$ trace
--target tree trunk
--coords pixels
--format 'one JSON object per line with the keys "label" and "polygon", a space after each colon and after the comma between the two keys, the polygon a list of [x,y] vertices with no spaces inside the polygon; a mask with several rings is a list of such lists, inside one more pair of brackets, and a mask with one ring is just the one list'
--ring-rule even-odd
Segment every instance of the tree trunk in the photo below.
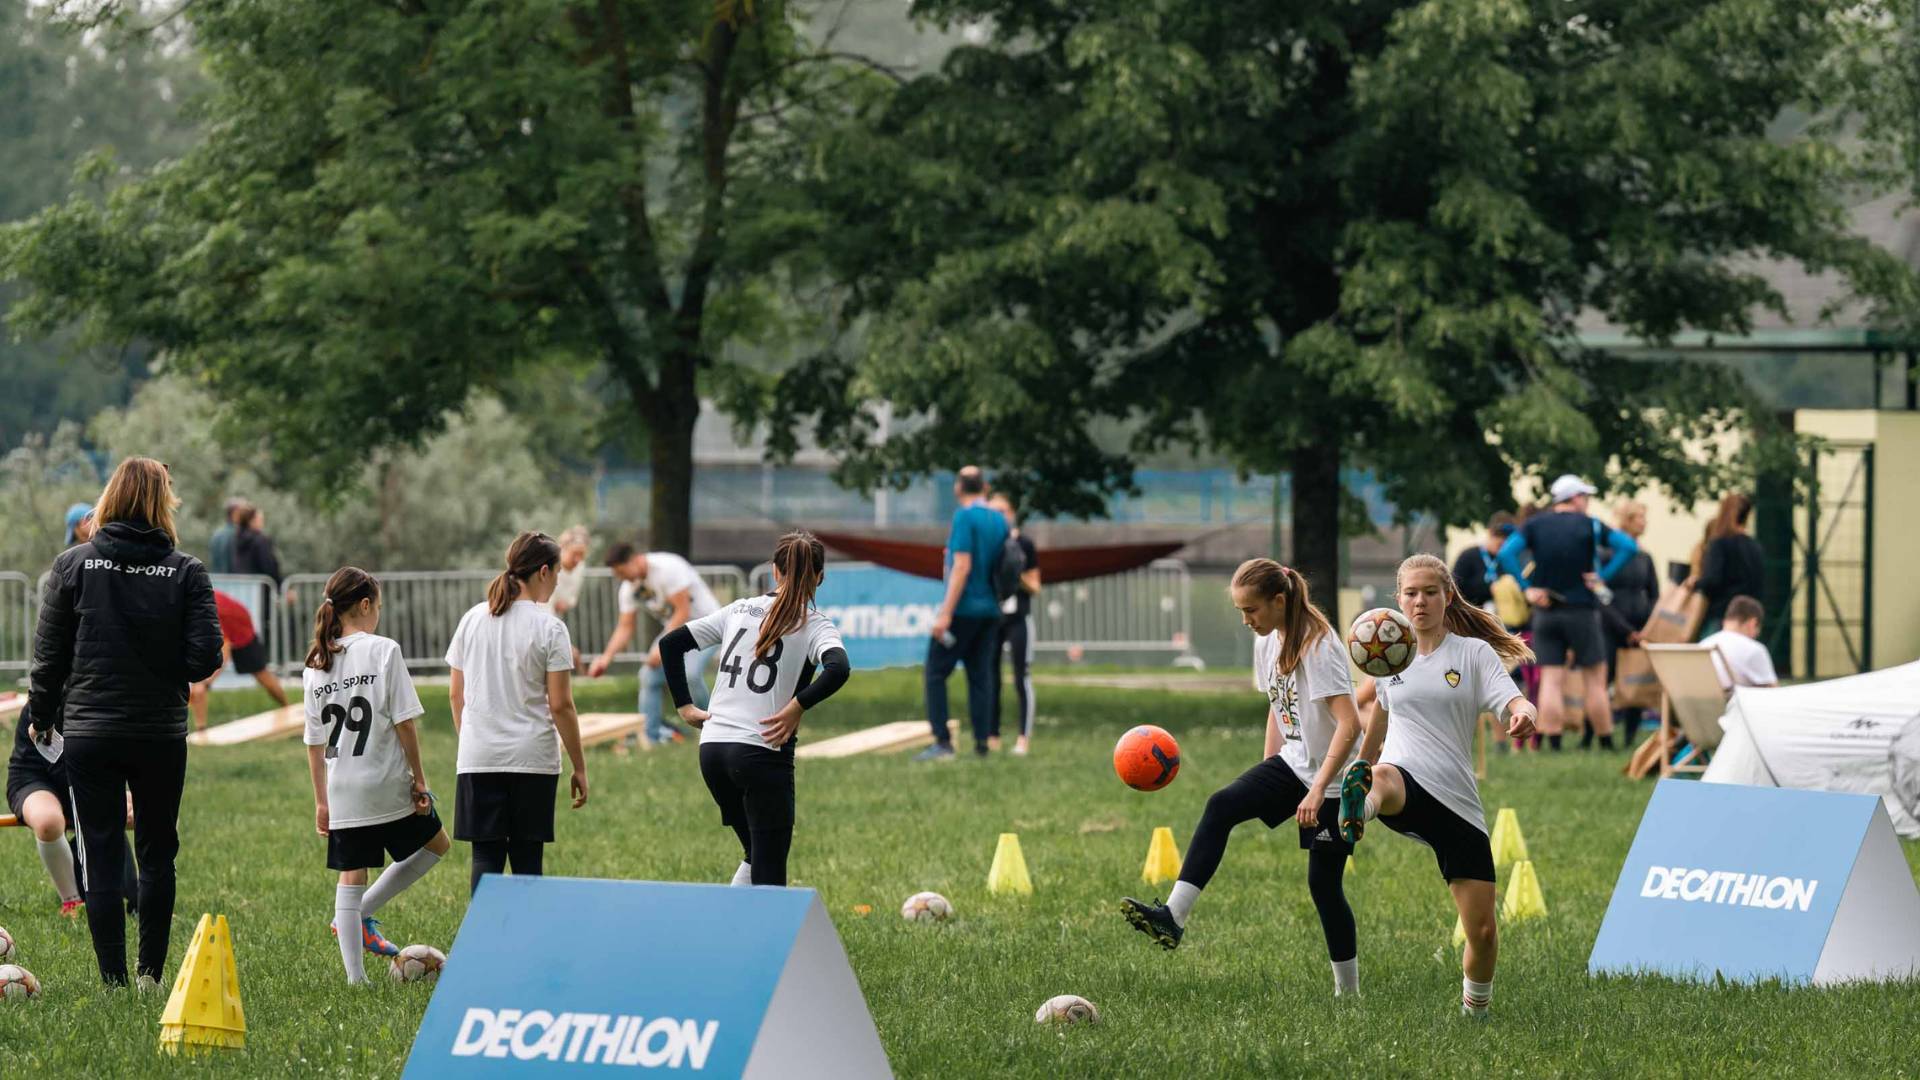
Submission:
{"label": "tree trunk", "polygon": [[[647,547],[656,552],[672,552],[690,557],[693,552],[693,425],[701,413],[701,399],[691,380],[667,379],[676,366],[669,362],[660,379],[660,404],[655,421],[647,431],[647,445],[653,469],[653,499],[649,508]],[[686,370],[691,376],[691,362]]]}
{"label": "tree trunk", "polygon": [[1325,438],[1292,454],[1292,565],[1308,582],[1313,600],[1337,626],[1342,625],[1339,608],[1340,522],[1340,449],[1336,440]]}

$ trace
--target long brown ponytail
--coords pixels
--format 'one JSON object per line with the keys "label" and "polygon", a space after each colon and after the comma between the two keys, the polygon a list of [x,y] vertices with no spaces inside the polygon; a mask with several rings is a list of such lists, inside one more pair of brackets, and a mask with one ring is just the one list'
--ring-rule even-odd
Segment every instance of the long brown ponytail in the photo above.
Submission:
{"label": "long brown ponytail", "polygon": [[1533,651],[1494,615],[1464,601],[1447,565],[1436,556],[1424,553],[1410,556],[1401,563],[1396,574],[1396,594],[1410,572],[1427,571],[1436,575],[1446,599],[1442,622],[1449,633],[1480,639],[1491,645],[1504,664],[1510,668],[1534,660]]}
{"label": "long brown ponytail", "polygon": [[518,535],[507,550],[506,569],[489,582],[487,593],[489,612],[496,617],[503,616],[519,596],[526,580],[545,568],[559,566],[561,548],[553,538],[542,532],[528,531]]}
{"label": "long brown ponytail", "polygon": [[824,572],[825,552],[823,543],[810,532],[797,531],[782,536],[776,544],[772,561],[782,580],[774,600],[763,622],[754,650],[756,657],[763,657],[780,639],[802,626]]}
{"label": "long brown ponytail", "polygon": [[378,600],[381,587],[372,575],[356,567],[348,566],[335,571],[327,581],[315,617],[313,641],[305,660],[305,667],[330,672],[333,657],[343,650],[338,642],[343,630],[341,613],[368,599]]}
{"label": "long brown ponytail", "polygon": [[1255,558],[1242,563],[1232,578],[1231,588],[1251,588],[1265,598],[1281,597],[1283,602],[1281,652],[1277,662],[1282,675],[1294,671],[1303,655],[1325,635],[1333,631],[1326,615],[1311,602],[1308,583],[1298,572],[1269,558]]}

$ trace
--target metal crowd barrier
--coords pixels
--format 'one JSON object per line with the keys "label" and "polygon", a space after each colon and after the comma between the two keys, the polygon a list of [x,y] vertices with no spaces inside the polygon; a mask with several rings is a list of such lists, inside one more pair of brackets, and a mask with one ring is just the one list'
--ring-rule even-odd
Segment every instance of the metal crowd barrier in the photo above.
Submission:
{"label": "metal crowd barrier", "polygon": [[[1033,610],[1035,650],[1066,654],[1094,652],[1119,653],[1170,653],[1176,658],[1192,655],[1191,583],[1188,565],[1180,559],[1160,559],[1139,570],[1057,585],[1045,584]],[[760,592],[772,588],[772,564],[764,562],[753,570],[749,579]],[[829,567],[868,567],[869,563],[829,563]]]}
{"label": "metal crowd barrier", "polygon": [[0,672],[24,674],[30,669],[36,604],[35,584],[24,572],[0,571]]}
{"label": "metal crowd barrier", "polygon": [[[498,570],[372,572],[382,585],[382,611],[379,633],[398,642],[410,670],[444,668],[446,649],[462,616],[485,597],[486,588]],[[589,568],[576,606],[563,615],[574,644],[584,656],[593,656],[604,648],[618,620],[617,583],[608,567]],[[276,665],[288,672],[299,670],[312,632],[312,620],[328,575],[304,574],[286,578],[286,589],[297,597],[295,606],[282,605],[285,630],[280,636],[285,650],[273,653]],[[722,605],[744,594],[747,577],[734,566],[698,566],[694,567]],[[615,657],[620,662],[639,662],[651,645],[652,635],[644,625],[627,649]]]}

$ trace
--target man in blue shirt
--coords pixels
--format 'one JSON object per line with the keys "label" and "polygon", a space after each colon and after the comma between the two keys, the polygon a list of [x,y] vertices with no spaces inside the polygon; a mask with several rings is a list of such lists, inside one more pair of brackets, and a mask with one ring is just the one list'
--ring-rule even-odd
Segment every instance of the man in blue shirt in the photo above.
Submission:
{"label": "man in blue shirt", "polygon": [[[1503,545],[1498,556],[1501,567],[1518,579],[1535,611],[1530,625],[1540,674],[1540,726],[1553,750],[1561,750],[1564,713],[1562,693],[1567,667],[1576,666],[1583,672],[1586,713],[1605,749],[1613,749],[1613,720],[1607,690],[1608,653],[1599,613],[1600,598],[1595,592],[1630,562],[1638,549],[1633,537],[1590,518],[1585,510],[1596,489],[1574,475],[1562,475],[1551,486],[1552,512],[1532,515]],[[1533,557],[1532,576],[1524,573],[1517,556],[1526,549]],[[1613,556],[1603,567],[1597,562],[1600,548],[1610,548]]]}
{"label": "man in blue shirt", "polygon": [[936,741],[915,760],[951,759],[954,751],[948,728],[948,678],[957,663],[965,665],[969,708],[977,755],[987,754],[994,702],[994,658],[999,642],[1000,608],[992,577],[1010,530],[1003,516],[985,504],[986,486],[983,473],[977,466],[967,466],[957,473],[954,491],[960,507],[954,515],[946,550],[946,591],[933,623],[924,674],[927,713]]}

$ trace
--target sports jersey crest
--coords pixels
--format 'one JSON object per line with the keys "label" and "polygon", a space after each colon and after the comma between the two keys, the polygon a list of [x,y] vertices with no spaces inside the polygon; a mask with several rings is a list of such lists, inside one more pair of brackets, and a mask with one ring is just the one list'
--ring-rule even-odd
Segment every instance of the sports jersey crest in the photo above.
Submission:
{"label": "sports jersey crest", "polygon": [[1456,669],[1450,669],[1445,672],[1444,678],[1451,689],[1459,686],[1462,677],[1460,671]]}

